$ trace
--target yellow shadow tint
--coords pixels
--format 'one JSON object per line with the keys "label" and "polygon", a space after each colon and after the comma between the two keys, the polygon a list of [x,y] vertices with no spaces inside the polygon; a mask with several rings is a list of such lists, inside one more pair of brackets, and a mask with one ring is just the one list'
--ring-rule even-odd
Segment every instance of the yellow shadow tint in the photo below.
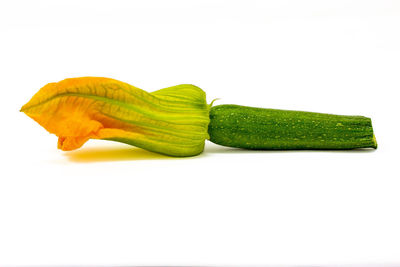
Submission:
{"label": "yellow shadow tint", "polygon": [[124,161],[145,160],[158,160],[173,159],[175,158],[147,151],[139,148],[131,147],[99,147],[97,148],[83,148],[79,150],[67,152],[65,154],[70,161],[83,163],[98,162]]}

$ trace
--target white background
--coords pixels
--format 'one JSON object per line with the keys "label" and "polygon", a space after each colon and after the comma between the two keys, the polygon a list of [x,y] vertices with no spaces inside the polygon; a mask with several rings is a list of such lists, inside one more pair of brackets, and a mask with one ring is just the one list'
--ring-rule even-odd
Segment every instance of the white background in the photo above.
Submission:
{"label": "white background", "polygon": [[[158,265],[318,264],[400,264],[399,98],[397,94],[400,84],[400,2],[384,0],[280,1],[231,1],[225,0],[187,1],[94,1],[71,0],[67,1],[0,1],[1,168],[0,189],[0,264]],[[205,153],[197,157],[180,159],[161,156],[122,144],[104,141],[90,141],[81,149],[68,153],[56,149],[57,139],[18,110],[46,83],[79,76],[101,76],[115,78],[149,91],[184,83],[196,84],[207,92],[207,99],[222,98],[214,104],[232,103],[252,106],[371,116],[379,146],[378,150],[325,152],[308,151],[294,152],[255,152],[224,148],[207,142]]]}

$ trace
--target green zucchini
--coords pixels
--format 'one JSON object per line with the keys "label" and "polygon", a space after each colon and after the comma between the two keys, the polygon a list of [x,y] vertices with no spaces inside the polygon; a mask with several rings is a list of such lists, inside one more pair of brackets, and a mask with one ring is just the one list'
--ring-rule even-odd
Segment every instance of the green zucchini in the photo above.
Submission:
{"label": "green zucchini", "polygon": [[210,108],[210,123],[208,129],[209,137],[211,142],[224,146],[251,149],[285,150],[289,149],[344,149],[367,148],[377,148],[377,145],[372,126],[371,119],[363,116],[349,116],[328,114],[299,111],[293,111],[250,107],[235,105],[220,105]]}

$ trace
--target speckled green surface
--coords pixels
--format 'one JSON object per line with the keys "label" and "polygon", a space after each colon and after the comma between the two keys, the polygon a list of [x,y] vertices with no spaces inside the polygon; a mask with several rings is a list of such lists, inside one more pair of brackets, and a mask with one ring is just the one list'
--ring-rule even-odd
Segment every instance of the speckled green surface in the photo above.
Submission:
{"label": "speckled green surface", "polygon": [[308,112],[258,108],[234,105],[219,105],[211,108],[210,113],[210,122],[208,130],[210,137],[210,141],[220,145],[232,147],[251,149],[349,149],[359,148],[377,148],[377,144],[373,132],[371,119],[363,116],[348,116],[318,113]]}

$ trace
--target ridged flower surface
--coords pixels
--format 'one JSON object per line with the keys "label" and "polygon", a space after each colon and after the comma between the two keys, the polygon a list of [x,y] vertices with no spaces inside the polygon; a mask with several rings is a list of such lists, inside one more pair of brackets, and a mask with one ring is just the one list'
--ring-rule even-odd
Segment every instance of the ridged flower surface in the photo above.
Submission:
{"label": "ridged flower surface", "polygon": [[207,130],[209,122],[209,106],[206,101],[205,92],[198,87],[188,84],[179,85],[163,89],[150,93],[126,83],[114,79],[97,77],[83,77],[66,79],[56,83],[50,83],[41,88],[21,110],[51,133],[58,136],[58,148],[67,151],[77,149],[90,139],[98,139],[118,141],[163,154],[174,156],[192,156],[203,152],[205,140],[208,136]]}

